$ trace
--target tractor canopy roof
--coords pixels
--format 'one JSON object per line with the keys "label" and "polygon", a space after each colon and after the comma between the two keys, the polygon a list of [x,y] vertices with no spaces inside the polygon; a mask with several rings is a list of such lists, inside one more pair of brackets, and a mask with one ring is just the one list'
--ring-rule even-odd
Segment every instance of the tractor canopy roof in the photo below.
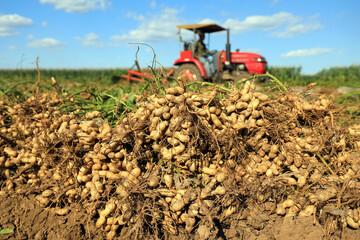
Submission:
{"label": "tractor canopy roof", "polygon": [[195,32],[199,30],[203,32],[204,33],[209,33],[226,30],[226,29],[216,24],[191,24],[187,25],[178,25],[177,27],[180,29],[185,29],[190,30]]}

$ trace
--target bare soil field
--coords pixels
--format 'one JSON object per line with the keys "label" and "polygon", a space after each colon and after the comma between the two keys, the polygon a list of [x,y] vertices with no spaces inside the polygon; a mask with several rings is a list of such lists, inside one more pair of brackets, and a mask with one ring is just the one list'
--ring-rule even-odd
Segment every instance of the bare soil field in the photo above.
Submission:
{"label": "bare soil field", "polygon": [[166,89],[166,93],[138,96],[136,110],[129,113],[112,126],[96,111],[86,113],[84,117],[79,117],[78,112],[64,112],[59,109],[64,100],[57,92],[36,93],[23,102],[11,102],[0,98],[0,239],[258,239],[270,240],[301,239],[360,239],[360,138],[358,125],[340,126],[337,121],[345,117],[325,93],[310,97],[291,91],[268,95],[257,91],[253,82],[247,82],[239,89],[235,89],[230,93],[224,93],[215,88],[210,88],[200,92],[192,92],[181,86]]}
{"label": "bare soil field", "polygon": [[[1,216],[0,220],[3,228],[7,228],[14,229],[14,233],[0,236],[0,239],[105,239],[107,232],[98,229],[84,209],[77,206],[71,206],[72,211],[64,216],[56,215],[51,209],[40,206],[34,196],[12,195],[3,196],[0,203],[2,207],[0,210]],[[200,226],[192,233],[183,232],[176,235],[168,236],[168,239],[241,239],[262,240],[276,239],[280,240],[295,239],[311,240],[313,239],[343,239],[354,240],[359,239],[360,231],[349,228],[339,229],[333,233],[331,237],[325,238],[326,233],[323,227],[315,220],[313,216],[301,216],[284,218],[263,209],[258,209],[255,211],[249,209],[248,216],[234,216],[227,219],[228,225],[224,226],[206,223]],[[150,235],[145,238],[152,238]]]}

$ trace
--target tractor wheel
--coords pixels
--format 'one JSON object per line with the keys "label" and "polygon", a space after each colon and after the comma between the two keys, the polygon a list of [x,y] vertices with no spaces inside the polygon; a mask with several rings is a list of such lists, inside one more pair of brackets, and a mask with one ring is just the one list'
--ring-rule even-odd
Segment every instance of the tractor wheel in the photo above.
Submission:
{"label": "tractor wheel", "polygon": [[192,64],[183,64],[175,71],[174,75],[174,79],[182,81],[186,84],[192,82],[198,81],[202,81],[203,80],[200,72],[196,65]]}

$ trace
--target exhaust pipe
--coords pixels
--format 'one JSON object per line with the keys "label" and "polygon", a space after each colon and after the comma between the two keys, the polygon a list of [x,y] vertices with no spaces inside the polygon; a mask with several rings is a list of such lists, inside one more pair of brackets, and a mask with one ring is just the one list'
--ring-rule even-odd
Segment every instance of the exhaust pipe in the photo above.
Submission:
{"label": "exhaust pipe", "polygon": [[227,36],[226,51],[226,57],[225,66],[226,64],[227,68],[231,68],[231,52],[230,39],[229,41],[230,36],[229,31],[230,33],[230,29],[227,29]]}

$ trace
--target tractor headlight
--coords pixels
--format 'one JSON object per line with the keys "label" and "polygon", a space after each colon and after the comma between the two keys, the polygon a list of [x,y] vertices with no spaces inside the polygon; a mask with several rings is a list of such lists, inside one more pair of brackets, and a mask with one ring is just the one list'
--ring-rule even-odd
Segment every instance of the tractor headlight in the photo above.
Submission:
{"label": "tractor headlight", "polygon": [[240,71],[244,71],[246,69],[245,64],[239,64],[238,67],[239,72]]}
{"label": "tractor headlight", "polygon": [[257,57],[259,58],[255,58],[253,59],[257,62],[266,62],[265,58]]}

